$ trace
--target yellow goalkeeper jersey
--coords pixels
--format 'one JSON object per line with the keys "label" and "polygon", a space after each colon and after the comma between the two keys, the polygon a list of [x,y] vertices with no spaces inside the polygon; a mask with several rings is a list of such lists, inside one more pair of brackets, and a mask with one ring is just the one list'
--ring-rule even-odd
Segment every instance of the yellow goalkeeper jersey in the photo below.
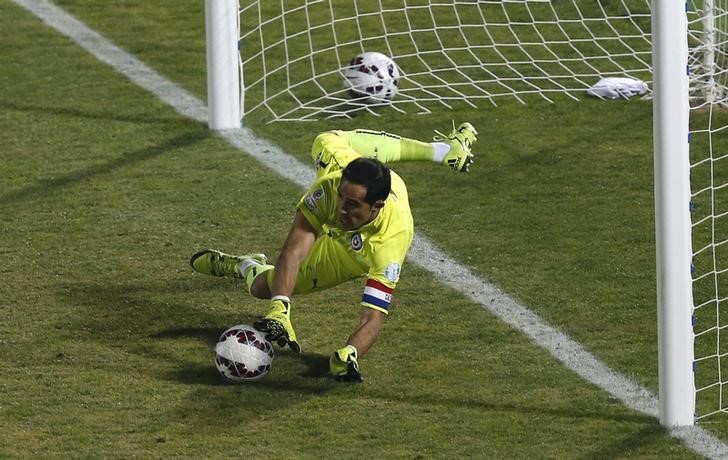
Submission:
{"label": "yellow goalkeeper jersey", "polygon": [[[333,262],[317,269],[330,272],[329,277],[348,273],[347,280],[353,276],[367,276],[367,281],[362,299],[362,305],[387,313],[402,265],[413,238],[413,220],[408,200],[407,189],[402,179],[391,170],[391,192],[375,219],[355,230],[347,231],[337,228],[337,193],[342,177],[342,170],[337,170],[320,176],[300,201],[297,207],[317,231],[320,238],[330,238],[333,244],[316,245],[314,249],[335,251],[335,255],[325,257]],[[343,278],[339,282],[347,281]]]}

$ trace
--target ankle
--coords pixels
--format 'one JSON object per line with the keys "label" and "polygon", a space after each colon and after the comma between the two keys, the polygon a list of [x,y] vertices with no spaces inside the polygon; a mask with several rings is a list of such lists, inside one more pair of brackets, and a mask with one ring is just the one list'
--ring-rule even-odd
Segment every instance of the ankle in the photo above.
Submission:
{"label": "ankle", "polygon": [[433,161],[437,163],[442,163],[448,153],[451,149],[451,145],[447,143],[443,142],[434,142],[430,144],[433,146],[434,153],[433,156]]}

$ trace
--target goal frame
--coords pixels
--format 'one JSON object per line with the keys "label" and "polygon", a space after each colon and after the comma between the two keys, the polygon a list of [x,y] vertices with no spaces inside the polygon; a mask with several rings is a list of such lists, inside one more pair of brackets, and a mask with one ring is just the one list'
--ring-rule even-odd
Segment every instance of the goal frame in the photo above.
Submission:
{"label": "goal frame", "polygon": [[[653,79],[653,118],[657,293],[659,392],[659,418],[662,426],[693,426],[695,418],[695,387],[693,371],[694,361],[692,318],[693,309],[691,267],[692,255],[690,208],[689,122],[688,29],[685,0],[651,0]],[[207,51],[209,128],[213,130],[241,128],[244,109],[244,90],[239,49],[239,0],[205,0]],[[712,55],[705,55],[703,65],[713,66]]]}
{"label": "goal frame", "polygon": [[694,335],[692,327],[693,306],[691,264],[692,260],[692,235],[690,211],[689,103],[688,30],[685,3],[679,0],[652,0],[653,112],[653,140],[655,207],[658,340],[659,406],[659,422],[665,426],[688,426],[694,424],[695,415],[694,350]]}
{"label": "goal frame", "polygon": [[213,130],[231,129],[240,128],[242,124],[243,105],[242,68],[240,64],[239,43],[239,0],[205,0],[206,57],[207,61],[208,119],[208,127]]}

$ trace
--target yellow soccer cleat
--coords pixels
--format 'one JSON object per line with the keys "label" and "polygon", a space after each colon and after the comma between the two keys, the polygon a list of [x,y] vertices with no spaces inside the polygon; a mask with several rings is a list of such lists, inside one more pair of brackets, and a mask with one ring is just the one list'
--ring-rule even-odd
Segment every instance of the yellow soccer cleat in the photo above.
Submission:
{"label": "yellow soccer cleat", "polygon": [[442,163],[451,169],[455,172],[469,172],[470,165],[474,162],[474,156],[471,150],[472,145],[476,142],[478,133],[470,122],[463,122],[456,129],[453,122],[453,130],[446,136],[437,130],[434,139],[437,142],[442,142],[450,144],[450,150],[445,156]]}
{"label": "yellow soccer cleat", "polygon": [[193,255],[190,260],[190,264],[196,272],[212,276],[223,276],[239,278],[246,278],[240,269],[241,264],[247,260],[251,260],[263,265],[266,263],[267,259],[264,254],[250,254],[238,256],[226,254],[218,250],[212,249],[204,249]]}

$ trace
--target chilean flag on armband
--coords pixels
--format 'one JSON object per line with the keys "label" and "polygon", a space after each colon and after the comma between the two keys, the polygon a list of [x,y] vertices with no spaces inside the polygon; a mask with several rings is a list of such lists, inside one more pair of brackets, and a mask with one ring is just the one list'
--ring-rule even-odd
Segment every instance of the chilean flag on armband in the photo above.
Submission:
{"label": "chilean flag on armband", "polygon": [[368,279],[363,293],[362,302],[379,308],[385,311],[387,311],[391,302],[392,298],[393,289],[373,279]]}

